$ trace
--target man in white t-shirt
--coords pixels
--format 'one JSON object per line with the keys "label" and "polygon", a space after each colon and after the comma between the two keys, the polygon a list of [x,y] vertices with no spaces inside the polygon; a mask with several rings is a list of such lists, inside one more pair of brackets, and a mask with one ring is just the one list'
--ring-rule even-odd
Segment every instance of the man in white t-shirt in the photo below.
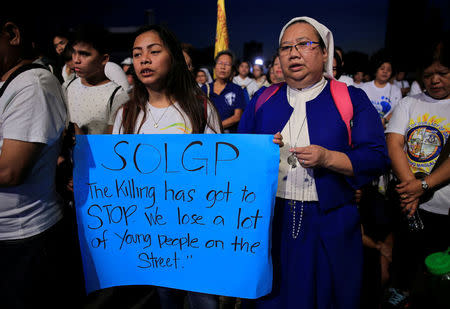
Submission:
{"label": "man in white t-shirt", "polygon": [[77,130],[77,133],[91,134],[100,134],[111,133],[114,120],[115,114],[119,107],[129,99],[127,92],[120,86],[109,79],[105,74],[105,67],[109,60],[109,55],[106,47],[108,40],[107,32],[103,28],[92,25],[88,26],[80,26],[75,34],[75,38],[73,46],[74,51],[72,57],[77,78],[63,84],[67,94],[70,121],[76,124],[81,130],[81,132]]}
{"label": "man in white t-shirt", "polygon": [[73,297],[75,279],[70,274],[78,269],[73,263],[74,253],[74,240],[66,220],[63,205],[55,190],[55,173],[57,161],[61,146],[60,139],[66,122],[67,114],[63,91],[57,78],[49,71],[32,65],[33,60],[32,49],[30,17],[20,10],[20,15],[0,16],[0,87],[0,172],[0,287],[2,308],[76,308],[78,300]]}

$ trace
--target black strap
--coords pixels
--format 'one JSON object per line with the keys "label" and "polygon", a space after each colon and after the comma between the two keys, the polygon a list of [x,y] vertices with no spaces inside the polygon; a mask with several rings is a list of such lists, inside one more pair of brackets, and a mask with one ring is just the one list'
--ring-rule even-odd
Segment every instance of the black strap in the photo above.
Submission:
{"label": "black strap", "polygon": [[109,100],[109,105],[110,111],[111,113],[113,102],[114,97],[117,92],[121,87],[122,86],[118,86],[113,92]]}
{"label": "black strap", "polygon": [[[110,113],[112,108],[113,102],[113,98],[114,100],[115,95],[117,92],[121,87],[122,86],[119,86],[114,89],[114,90],[108,101],[109,103],[109,107]],[[75,76],[67,85],[65,88],[67,90],[70,85],[79,77]]]}
{"label": "black strap", "polygon": [[4,83],[0,89],[0,97],[2,96],[7,87],[11,82],[12,80],[22,73],[31,69],[44,69],[48,70],[45,66],[35,63],[30,63],[21,66],[12,73]]}
{"label": "black strap", "polygon": [[76,74],[72,80],[70,80],[70,81],[65,88],[67,90],[70,85],[77,79],[77,78]]}

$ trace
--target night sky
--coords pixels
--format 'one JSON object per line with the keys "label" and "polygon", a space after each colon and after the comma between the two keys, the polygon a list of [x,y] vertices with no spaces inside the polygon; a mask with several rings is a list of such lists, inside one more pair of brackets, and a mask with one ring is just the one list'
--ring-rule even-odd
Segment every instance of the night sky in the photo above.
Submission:
{"label": "night sky", "polygon": [[[345,52],[352,51],[359,51],[370,55],[383,47],[385,38],[389,0],[364,1],[358,0],[311,0],[307,1],[291,0],[268,1],[264,0],[225,0],[230,47],[238,57],[242,57],[244,43],[252,40],[263,43],[264,58],[268,59],[275,52],[280,31],[284,24],[294,17],[301,16],[310,16],[325,24],[333,33],[336,45],[342,47]],[[123,1],[113,0],[87,1],[82,0],[66,3],[72,6],[68,8],[49,6],[44,8],[50,12],[51,19],[43,21],[49,30],[62,25],[73,27],[82,22],[91,21],[101,23],[107,27],[120,27],[141,26],[147,22],[145,13],[146,9],[153,9],[156,23],[161,23],[169,27],[178,37],[180,41],[191,44],[196,48],[204,48],[214,44],[216,25],[216,0],[168,1],[161,0],[155,1]],[[437,7],[444,12],[450,12],[448,0],[428,0],[429,6]],[[449,18],[444,18],[448,28]]]}

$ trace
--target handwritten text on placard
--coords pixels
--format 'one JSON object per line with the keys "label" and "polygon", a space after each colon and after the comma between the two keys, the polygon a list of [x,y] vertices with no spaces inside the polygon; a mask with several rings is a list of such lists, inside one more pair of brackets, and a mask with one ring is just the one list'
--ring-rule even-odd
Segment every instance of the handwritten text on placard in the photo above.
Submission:
{"label": "handwritten text on placard", "polygon": [[269,231],[277,183],[279,152],[270,135],[239,135],[235,134],[181,135],[104,135],[76,136],[74,183],[80,242],[88,292],[110,286],[147,284],[214,294],[250,298],[260,297],[270,292],[272,282]]}

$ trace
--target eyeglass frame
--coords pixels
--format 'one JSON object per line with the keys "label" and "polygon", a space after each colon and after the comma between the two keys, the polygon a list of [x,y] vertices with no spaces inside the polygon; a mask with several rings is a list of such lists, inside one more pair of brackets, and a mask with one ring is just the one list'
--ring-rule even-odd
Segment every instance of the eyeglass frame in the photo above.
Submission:
{"label": "eyeglass frame", "polygon": [[[316,44],[320,45],[322,43],[318,42],[309,40],[305,41],[302,41],[295,44],[289,45],[280,46],[278,49],[279,56],[280,55],[286,53],[286,55],[291,53],[292,51],[293,46],[297,52],[301,53],[302,51],[311,50],[312,44]],[[287,52],[287,48],[289,48],[289,52]],[[296,46],[300,46],[300,50],[298,47]]]}
{"label": "eyeglass frame", "polygon": [[234,64],[230,63],[220,62],[216,62],[215,66],[221,66],[230,67]]}

